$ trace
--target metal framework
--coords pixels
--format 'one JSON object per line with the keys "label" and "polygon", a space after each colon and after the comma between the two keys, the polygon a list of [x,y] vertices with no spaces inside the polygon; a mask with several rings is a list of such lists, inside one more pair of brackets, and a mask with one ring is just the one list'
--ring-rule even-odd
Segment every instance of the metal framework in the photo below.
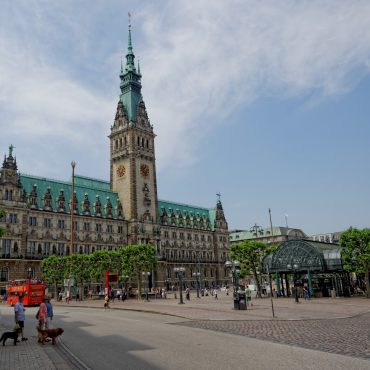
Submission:
{"label": "metal framework", "polygon": [[264,270],[267,270],[265,266],[268,265],[270,272],[289,272],[287,266],[291,265],[295,265],[299,266],[298,271],[324,272],[342,269],[339,246],[335,245],[322,244],[304,240],[290,240],[281,244],[275,253],[264,260]]}

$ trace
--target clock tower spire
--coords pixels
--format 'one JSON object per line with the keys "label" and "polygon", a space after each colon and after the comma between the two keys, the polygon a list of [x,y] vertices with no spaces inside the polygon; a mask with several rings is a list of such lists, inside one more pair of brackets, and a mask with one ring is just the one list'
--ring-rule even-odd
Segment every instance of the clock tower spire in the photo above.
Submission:
{"label": "clock tower spire", "polygon": [[132,44],[131,26],[129,22],[128,37],[128,48],[125,68],[121,61],[120,82],[120,88],[121,92],[117,106],[116,114],[109,137],[110,141],[110,181],[112,190],[117,192],[122,203],[125,219],[132,222],[132,234],[131,243],[153,240],[153,231],[158,229],[153,225],[157,223],[157,188],[154,143],[155,136],[152,125],[149,120],[141,92],[141,77],[140,68],[136,69],[134,61],[135,57]]}

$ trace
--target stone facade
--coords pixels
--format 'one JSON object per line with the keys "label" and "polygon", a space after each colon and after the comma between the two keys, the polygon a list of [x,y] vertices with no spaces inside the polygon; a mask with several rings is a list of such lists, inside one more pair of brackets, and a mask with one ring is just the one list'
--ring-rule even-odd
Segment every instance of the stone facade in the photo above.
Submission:
{"label": "stone facade", "polygon": [[[141,93],[141,79],[140,68],[135,66],[131,40],[131,31],[129,28],[129,43],[126,68],[121,67],[121,93],[110,135],[110,182],[79,176],[74,176],[73,253],[90,253],[102,249],[115,250],[129,244],[150,243],[156,248],[159,263],[156,270],[152,272],[150,286],[161,287],[174,285],[177,279],[173,268],[177,266],[185,266],[184,283],[195,288],[196,282],[193,273],[200,271],[201,286],[221,285],[228,279],[223,263],[228,259],[229,249],[228,227],[219,195],[215,208],[205,208],[158,200],[157,190],[154,129],[149,120]],[[0,289],[4,289],[7,280],[32,276],[40,277],[40,260],[50,255],[69,255],[71,251],[71,225],[72,183],[19,174],[17,164],[11,145],[0,170],[0,208],[6,210],[6,217],[0,220],[0,226],[7,230],[1,241],[0,266],[1,276]]]}

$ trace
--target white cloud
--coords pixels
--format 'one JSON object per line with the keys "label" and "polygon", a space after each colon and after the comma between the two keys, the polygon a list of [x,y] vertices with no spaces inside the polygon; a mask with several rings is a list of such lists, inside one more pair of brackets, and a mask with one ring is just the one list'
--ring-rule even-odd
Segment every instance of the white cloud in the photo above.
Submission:
{"label": "white cloud", "polygon": [[[346,93],[369,71],[370,51],[370,2],[314,1],[218,1],[145,2],[134,14],[133,23],[134,52],[140,56],[143,76],[143,93],[151,120],[157,134],[157,156],[159,169],[170,166],[181,168],[196,163],[200,145],[207,141],[207,135],[216,125],[225,124],[231,112],[241,109],[260,97],[275,96],[286,98],[314,91],[322,97]],[[2,29],[0,33],[0,95],[1,129],[8,128],[0,140],[3,150],[18,134],[18,155],[23,154],[22,164],[46,174],[50,174],[50,160],[56,161],[50,175],[57,176],[58,170],[73,156],[82,157],[80,167],[85,173],[107,178],[108,142],[104,137],[108,133],[114,114],[119,81],[112,82],[112,68],[118,72],[117,45],[125,45],[127,37],[125,23],[127,10],[121,2],[109,2],[106,7],[86,2],[76,6],[74,2],[50,5],[49,2],[33,1],[30,7],[28,1],[22,5],[5,7],[0,18]],[[30,149],[36,142],[48,143],[50,152],[48,158],[34,150],[31,157],[27,145]],[[97,171],[95,163],[100,161],[101,165]],[[96,73],[92,79],[89,70]]]}
{"label": "white cloud", "polygon": [[312,90],[324,97],[348,92],[367,72],[370,53],[370,35],[367,31],[370,26],[370,3],[364,2],[284,1],[248,1],[215,2],[209,1],[168,3],[164,11],[154,6],[141,14],[145,39],[143,65],[144,96],[157,129],[161,149],[158,157],[161,164],[173,162],[173,152],[180,160],[176,165],[186,164],[189,158],[193,158],[209,130],[221,123],[227,124],[227,118],[230,113],[261,97],[272,96],[287,98],[305,93]]}

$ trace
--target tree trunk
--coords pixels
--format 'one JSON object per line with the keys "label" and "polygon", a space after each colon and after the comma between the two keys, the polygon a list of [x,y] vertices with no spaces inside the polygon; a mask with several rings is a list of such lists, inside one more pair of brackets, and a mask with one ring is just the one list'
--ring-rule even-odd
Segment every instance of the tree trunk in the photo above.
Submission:
{"label": "tree trunk", "polygon": [[139,273],[137,276],[138,285],[137,294],[137,299],[141,300],[142,299],[141,292],[141,279],[140,279],[141,277]]}
{"label": "tree trunk", "polygon": [[370,298],[370,288],[369,271],[369,266],[365,266],[365,276],[366,292],[366,297],[369,298]]}
{"label": "tree trunk", "polygon": [[259,279],[258,276],[256,269],[253,269],[253,274],[256,282],[257,288],[257,296],[258,298],[262,298],[261,289],[261,284]]}

